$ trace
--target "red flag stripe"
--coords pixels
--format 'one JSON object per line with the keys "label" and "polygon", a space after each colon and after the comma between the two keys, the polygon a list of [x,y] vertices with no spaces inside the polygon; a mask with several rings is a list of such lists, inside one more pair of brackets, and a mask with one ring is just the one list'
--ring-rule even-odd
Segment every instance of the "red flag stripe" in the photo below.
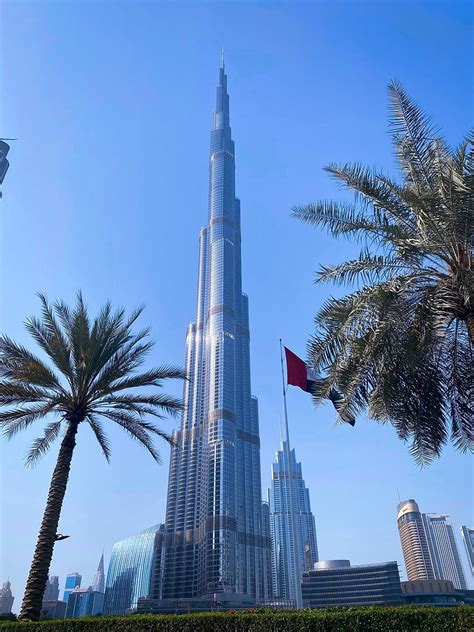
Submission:
{"label": "red flag stripe", "polygon": [[287,384],[294,385],[299,387],[304,391],[308,392],[307,381],[308,383],[307,367],[304,361],[291,351],[284,346],[287,369]]}

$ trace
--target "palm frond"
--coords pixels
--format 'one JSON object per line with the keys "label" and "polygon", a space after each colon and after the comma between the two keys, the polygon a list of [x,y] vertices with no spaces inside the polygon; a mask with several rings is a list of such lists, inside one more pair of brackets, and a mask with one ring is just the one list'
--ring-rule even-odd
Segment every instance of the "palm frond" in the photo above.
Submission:
{"label": "palm frond", "polygon": [[98,442],[107,461],[110,462],[111,452],[110,447],[110,443],[103,429],[102,425],[96,415],[89,413],[87,416],[87,420],[93,431]]}
{"label": "palm frond", "polygon": [[47,425],[44,432],[44,436],[36,439],[29,450],[26,457],[26,465],[29,467],[34,465],[49,449],[54,441],[59,435],[61,428],[61,421],[56,421]]}

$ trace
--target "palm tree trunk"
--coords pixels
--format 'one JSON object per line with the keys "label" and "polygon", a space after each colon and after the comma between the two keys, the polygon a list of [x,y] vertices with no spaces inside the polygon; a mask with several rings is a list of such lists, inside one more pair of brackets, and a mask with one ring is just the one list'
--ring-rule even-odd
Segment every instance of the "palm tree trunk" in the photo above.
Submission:
{"label": "palm tree trunk", "polygon": [[51,481],[45,510],[25,590],[21,612],[18,618],[26,620],[37,620],[40,616],[43,596],[50,567],[62,505],[65,494],[73,453],[76,442],[76,435],[78,427],[78,421],[70,421],[60,447],[57,461]]}

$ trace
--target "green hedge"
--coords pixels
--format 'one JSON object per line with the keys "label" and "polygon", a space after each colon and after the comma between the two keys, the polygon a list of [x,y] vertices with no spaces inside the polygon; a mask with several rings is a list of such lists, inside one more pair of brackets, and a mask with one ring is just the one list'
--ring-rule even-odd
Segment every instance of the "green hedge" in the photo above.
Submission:
{"label": "green hedge", "polygon": [[451,607],[429,607],[402,606],[398,607],[378,607],[293,611],[262,611],[227,613],[222,612],[181,615],[135,615],[119,617],[99,617],[50,621],[46,620],[35,623],[12,622],[0,623],[0,629],[15,629],[27,632],[83,632],[91,630],[102,632],[134,632],[138,631],[161,632],[190,632],[214,630],[220,632],[271,632],[338,631],[377,632],[381,631],[406,632],[452,632],[457,630],[469,632],[474,631],[474,608],[469,606]]}

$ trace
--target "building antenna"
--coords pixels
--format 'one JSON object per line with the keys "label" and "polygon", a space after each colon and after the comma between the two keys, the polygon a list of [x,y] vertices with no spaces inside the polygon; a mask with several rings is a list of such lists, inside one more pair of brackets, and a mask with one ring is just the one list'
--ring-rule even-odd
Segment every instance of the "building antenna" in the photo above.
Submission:
{"label": "building antenna", "polygon": [[397,486],[397,490],[398,500],[400,504],[401,500],[398,487]]}

